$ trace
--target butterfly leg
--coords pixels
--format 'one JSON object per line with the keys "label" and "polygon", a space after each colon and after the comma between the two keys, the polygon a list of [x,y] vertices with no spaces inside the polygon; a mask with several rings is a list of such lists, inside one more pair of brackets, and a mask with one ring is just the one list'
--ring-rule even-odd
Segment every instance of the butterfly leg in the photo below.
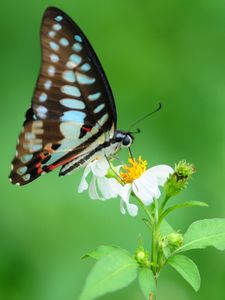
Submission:
{"label": "butterfly leg", "polygon": [[124,181],[123,180],[119,175],[118,173],[117,175],[117,173],[112,166],[110,161],[108,157],[105,155],[106,160],[108,161],[109,165],[110,168],[119,180],[119,182],[123,184],[124,186]]}
{"label": "butterfly leg", "polygon": [[111,155],[112,158],[118,161],[122,164],[125,165],[124,161],[119,158],[119,157],[115,155]]}

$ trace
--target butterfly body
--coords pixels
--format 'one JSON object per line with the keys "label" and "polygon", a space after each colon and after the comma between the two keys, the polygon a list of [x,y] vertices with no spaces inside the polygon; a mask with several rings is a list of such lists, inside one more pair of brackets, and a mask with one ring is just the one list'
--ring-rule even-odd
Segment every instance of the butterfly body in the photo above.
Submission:
{"label": "butterfly body", "polygon": [[117,152],[122,145],[126,146],[132,142],[133,138],[129,133],[125,133],[116,130],[117,117],[115,104],[109,84],[99,61],[91,45],[79,27],[63,12],[56,8],[50,7],[44,12],[41,28],[41,38],[42,62],[39,76],[32,100],[31,106],[27,111],[22,131],[19,137],[16,155],[12,163],[12,170],[10,176],[10,181],[15,184],[22,185],[29,183],[41,175],[50,172],[61,165],[60,175],[65,175],[85,165],[89,162],[103,156],[109,157]]}
{"label": "butterfly body", "polygon": [[79,156],[76,160],[76,158],[72,160],[68,163],[63,165],[61,169],[59,174],[60,176],[64,175],[69,174],[73,171],[88,164],[91,160],[99,159],[105,156],[110,158],[111,156],[116,154],[121,148],[122,146],[127,147],[129,141],[129,147],[132,142],[133,138],[130,133],[124,133],[120,131],[117,131],[113,137],[113,138],[107,141],[104,141],[104,143],[96,145],[96,147],[90,151],[85,154],[87,155]]}

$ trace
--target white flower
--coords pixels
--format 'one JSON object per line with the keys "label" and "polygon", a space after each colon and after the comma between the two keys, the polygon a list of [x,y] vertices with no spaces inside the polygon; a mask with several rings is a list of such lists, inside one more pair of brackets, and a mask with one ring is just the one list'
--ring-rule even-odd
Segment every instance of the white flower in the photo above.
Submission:
{"label": "white flower", "polygon": [[[89,195],[91,199],[95,200],[99,199],[100,200],[104,200],[117,197],[120,192],[121,187],[123,186],[114,178],[107,178],[106,175],[109,169],[110,168],[109,163],[105,157],[102,157],[104,158],[94,160],[87,165],[84,171],[84,173],[79,186],[78,191],[80,193],[88,189],[89,186]],[[88,186],[87,177],[91,172],[92,177],[89,185]]]}
{"label": "white flower", "polygon": [[[116,172],[121,178],[125,185],[121,184],[116,177],[110,178],[106,176],[110,168],[109,163],[105,157],[102,158],[91,161],[86,167],[79,186],[78,191],[80,193],[88,189],[90,198],[96,200],[104,200],[121,196],[120,209],[123,214],[125,214],[127,210],[131,216],[136,216],[138,211],[137,205],[130,203],[129,199],[132,192],[147,206],[152,203],[154,199],[158,199],[161,195],[159,187],[163,186],[170,174],[175,171],[169,166],[165,165],[156,166],[146,170],[147,162],[142,160],[140,156],[137,162],[135,159],[129,159],[130,165],[120,166],[116,167]],[[92,176],[89,184],[88,185],[87,178],[89,174]],[[120,172],[121,166],[125,171]]]}
{"label": "white flower", "polygon": [[139,156],[138,163],[136,160],[130,159],[129,162],[131,166],[122,167],[127,171],[120,174],[125,183],[120,192],[121,200],[121,211],[124,215],[126,213],[125,206],[126,206],[128,213],[132,216],[136,216],[138,211],[138,207],[134,204],[129,204],[129,199],[132,192],[142,201],[144,205],[148,205],[152,203],[154,199],[158,199],[161,194],[159,186],[163,186],[170,174],[175,171],[169,166],[165,165],[160,165],[150,168],[146,170],[147,162],[142,160]]}

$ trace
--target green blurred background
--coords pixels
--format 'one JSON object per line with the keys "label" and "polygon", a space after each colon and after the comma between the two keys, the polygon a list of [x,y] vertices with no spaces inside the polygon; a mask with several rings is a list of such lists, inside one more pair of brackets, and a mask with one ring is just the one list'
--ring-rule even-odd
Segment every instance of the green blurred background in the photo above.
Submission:
{"label": "green blurred background", "polygon": [[[225,2],[221,0],[156,0],[122,0],[106,1],[102,0],[26,1],[8,1],[0,2],[0,64],[1,106],[0,110],[1,154],[0,223],[0,300],[73,300],[77,299],[88,272],[93,265],[92,261],[83,261],[79,258],[86,252],[100,244],[116,244],[133,251],[140,233],[148,246],[148,233],[139,217],[122,216],[119,211],[119,199],[104,202],[91,201],[86,194],[78,194],[77,189],[82,173],[78,172],[69,177],[59,178],[56,171],[22,188],[11,185],[8,181],[11,160],[15,152],[15,145],[26,110],[30,103],[40,64],[39,29],[42,15],[46,7],[54,5],[66,11],[81,27],[95,48],[107,74],[115,96],[118,114],[118,128],[127,129],[132,122],[147,112],[153,110],[160,100],[163,104],[163,110],[140,125],[143,132],[137,136],[133,151],[136,156],[140,154],[149,161],[150,165],[165,163],[172,165],[179,160],[184,158],[196,165],[198,171],[187,190],[178,199],[207,201],[209,208],[198,208],[181,211],[172,215],[170,221],[174,227],[184,231],[191,222],[199,218],[225,217],[224,185],[225,159],[224,120],[225,96]],[[188,253],[199,266],[202,278],[202,287],[197,294],[169,267],[163,271],[159,285],[159,299],[223,299],[225,272],[225,254],[212,249]],[[131,287],[110,295],[105,295],[102,299],[137,300],[143,299],[136,282]]]}

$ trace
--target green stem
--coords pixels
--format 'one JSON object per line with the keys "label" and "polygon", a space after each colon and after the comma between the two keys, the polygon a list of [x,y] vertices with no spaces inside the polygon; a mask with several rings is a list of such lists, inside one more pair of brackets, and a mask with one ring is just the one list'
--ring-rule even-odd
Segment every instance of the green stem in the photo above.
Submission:
{"label": "green stem", "polygon": [[152,270],[155,277],[155,281],[157,285],[158,271],[159,271],[158,266],[158,250],[159,243],[158,245],[160,233],[160,229],[158,221],[159,221],[159,211],[158,202],[159,201],[155,200],[154,215],[154,220],[152,232],[152,259],[153,265]]}
{"label": "green stem", "polygon": [[[151,268],[154,275],[155,280],[155,284],[157,285],[157,281],[160,269],[159,268],[159,258],[161,261],[159,250],[159,240],[160,234],[159,213],[159,204],[158,200],[155,200],[152,207],[151,213],[148,209],[139,198],[134,195],[136,199],[139,204],[139,205],[145,212],[148,218],[149,222],[151,226],[152,238],[151,262]],[[156,300],[156,294],[154,299],[155,300]]]}
{"label": "green stem", "polygon": [[165,197],[162,203],[160,208],[160,212],[162,212],[167,203],[170,198],[170,196],[166,195],[165,196]]}
{"label": "green stem", "polygon": [[148,218],[151,225],[151,227],[154,222],[154,220],[151,214],[147,208],[140,199],[136,196],[135,197],[138,202],[140,206],[145,212]]}

